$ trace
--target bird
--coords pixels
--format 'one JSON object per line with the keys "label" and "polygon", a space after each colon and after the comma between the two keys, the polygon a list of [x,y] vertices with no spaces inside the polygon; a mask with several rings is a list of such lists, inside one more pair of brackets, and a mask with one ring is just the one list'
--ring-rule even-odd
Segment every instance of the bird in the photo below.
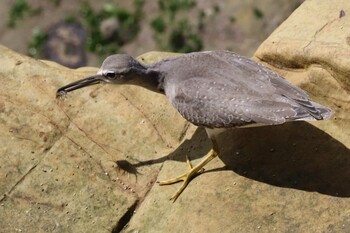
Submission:
{"label": "bird", "polygon": [[251,59],[230,51],[222,50],[215,51],[204,51],[188,53],[175,57],[167,58],[148,65],[143,64],[128,54],[116,54],[108,56],[103,62],[97,74],[71,83],[58,89],[56,93],[56,97],[61,97],[74,90],[99,83],[123,84],[127,83],[140,86],[156,92],[165,94],[172,106],[188,121],[197,126],[204,127],[213,147],[196,166],[192,166],[191,162],[186,158],[190,168],[189,171],[173,179],[157,182],[161,185],[167,185],[182,182],[181,186],[170,199],[175,201],[194,177],[203,171],[203,167],[219,155],[219,148],[217,140],[217,135],[228,129],[240,127],[251,127],[265,125],[276,125],[294,121],[323,120],[328,119],[334,114],[333,110],[318,103],[311,101],[309,96],[305,91],[289,82],[271,69]]}

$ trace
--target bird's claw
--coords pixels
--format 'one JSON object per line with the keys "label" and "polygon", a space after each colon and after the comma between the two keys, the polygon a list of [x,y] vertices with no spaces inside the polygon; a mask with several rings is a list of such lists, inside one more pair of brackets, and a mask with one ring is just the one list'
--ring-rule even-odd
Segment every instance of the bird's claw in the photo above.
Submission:
{"label": "bird's claw", "polygon": [[186,161],[189,167],[190,167],[190,171],[179,176],[175,178],[164,181],[158,181],[159,185],[168,185],[180,182],[181,181],[183,181],[183,183],[179,189],[170,199],[171,201],[172,199],[174,203],[176,200],[184,190],[192,179],[193,178],[197,175],[203,172],[204,172],[205,169],[203,168],[199,169],[195,167],[195,169],[186,154]]}

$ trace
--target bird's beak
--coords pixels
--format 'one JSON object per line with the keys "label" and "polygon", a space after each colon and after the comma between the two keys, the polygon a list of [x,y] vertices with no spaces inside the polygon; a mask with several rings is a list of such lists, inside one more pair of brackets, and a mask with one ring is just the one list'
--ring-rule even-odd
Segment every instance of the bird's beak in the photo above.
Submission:
{"label": "bird's beak", "polygon": [[59,97],[65,95],[69,92],[88,86],[98,84],[102,82],[106,82],[105,78],[101,75],[98,74],[98,75],[91,76],[77,81],[73,82],[62,87],[58,89],[56,93],[56,97]]}

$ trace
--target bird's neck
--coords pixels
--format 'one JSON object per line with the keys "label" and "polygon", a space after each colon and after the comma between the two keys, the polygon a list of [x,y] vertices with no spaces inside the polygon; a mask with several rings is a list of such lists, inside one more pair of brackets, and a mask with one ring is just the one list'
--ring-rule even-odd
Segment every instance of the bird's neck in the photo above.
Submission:
{"label": "bird's neck", "polygon": [[142,66],[135,69],[134,69],[132,73],[134,77],[133,78],[133,82],[131,83],[143,87],[149,90],[160,93],[164,93],[163,84],[164,77],[161,76],[157,70],[153,69],[153,67],[148,66],[139,64]]}

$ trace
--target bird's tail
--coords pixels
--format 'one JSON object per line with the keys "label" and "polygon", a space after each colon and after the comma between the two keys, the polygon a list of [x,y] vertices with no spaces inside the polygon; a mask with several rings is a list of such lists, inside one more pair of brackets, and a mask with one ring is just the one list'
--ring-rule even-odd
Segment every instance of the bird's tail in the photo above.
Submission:
{"label": "bird's tail", "polygon": [[310,101],[322,117],[322,120],[325,120],[330,118],[334,113],[334,111],[333,110],[329,108],[319,104],[315,102]]}

